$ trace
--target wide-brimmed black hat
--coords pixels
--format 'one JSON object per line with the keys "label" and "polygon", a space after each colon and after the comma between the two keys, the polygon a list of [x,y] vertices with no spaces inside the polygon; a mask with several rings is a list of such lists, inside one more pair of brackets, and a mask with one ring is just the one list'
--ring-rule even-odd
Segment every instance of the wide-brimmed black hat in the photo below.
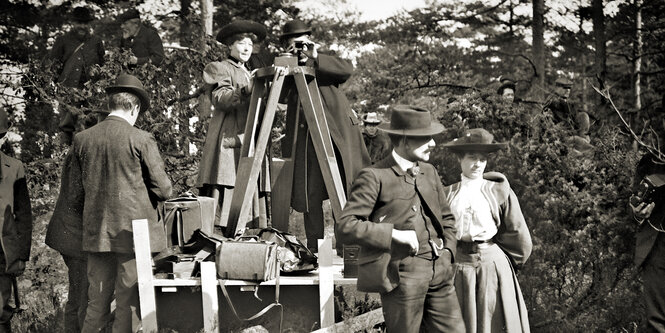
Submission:
{"label": "wide-brimmed black hat", "polygon": [[285,23],[282,29],[282,32],[279,38],[283,40],[292,36],[307,34],[311,35],[312,29],[306,24],[302,20],[295,19]]}
{"label": "wide-brimmed black hat", "polygon": [[111,94],[121,92],[128,92],[134,94],[138,96],[141,102],[141,110],[142,112],[148,109],[150,105],[150,98],[148,92],[144,88],[143,84],[134,76],[127,74],[120,74],[116,79],[115,85],[107,87],[106,90],[107,94]]}
{"label": "wide-brimmed black hat", "polygon": [[236,20],[228,24],[227,24],[221,28],[216,37],[217,41],[226,44],[226,40],[230,37],[237,34],[246,33],[254,33],[257,37],[257,41],[261,41],[264,40],[267,34],[267,30],[265,26],[259,23],[249,20]]}
{"label": "wide-brimmed black hat", "polygon": [[500,80],[501,84],[497,90],[497,93],[502,96],[504,89],[508,88],[513,90],[514,92],[516,88],[516,84],[515,81],[509,78],[503,78]]}
{"label": "wide-brimmed black hat", "polygon": [[507,143],[496,143],[492,134],[483,128],[472,128],[474,129],[469,129],[463,132],[462,136],[451,141],[443,145],[445,147],[453,151],[462,152],[483,152],[487,153],[497,151],[507,147]]}
{"label": "wide-brimmed black hat", "polygon": [[445,129],[443,125],[436,121],[433,121],[430,111],[420,107],[408,105],[396,105],[392,107],[390,123],[382,123],[377,127],[387,133],[408,136],[431,136],[440,133]]}
{"label": "wide-brimmed black hat", "polygon": [[87,23],[94,20],[95,19],[94,14],[94,12],[89,8],[83,6],[79,6],[74,8],[71,13],[71,17],[74,22],[83,23]]}
{"label": "wide-brimmed black hat", "polygon": [[140,19],[140,13],[136,8],[132,8],[117,16],[117,21],[121,23],[123,23],[131,19]]}

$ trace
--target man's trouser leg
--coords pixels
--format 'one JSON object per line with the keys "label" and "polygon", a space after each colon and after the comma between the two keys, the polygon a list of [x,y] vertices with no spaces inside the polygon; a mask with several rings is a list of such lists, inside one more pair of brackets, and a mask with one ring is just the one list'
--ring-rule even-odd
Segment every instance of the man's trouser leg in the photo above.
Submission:
{"label": "man's trouser leg", "polygon": [[445,265],[439,262],[413,257],[406,257],[400,267],[400,281],[398,286],[389,293],[381,294],[382,303],[387,332],[392,333],[418,333],[423,329],[433,332],[464,332],[464,324],[452,280],[452,269],[451,264]]}
{"label": "man's trouser leg", "polygon": [[64,328],[66,332],[80,332],[86,315],[88,286],[87,273],[87,261],[86,257],[74,257],[62,254],[65,263],[68,268],[68,276],[69,284],[68,299],[65,308]]}
{"label": "man's trouser leg", "polygon": [[643,276],[643,285],[644,289],[643,294],[646,309],[647,329],[648,332],[654,332],[665,333],[665,284],[662,279],[665,274],[665,235],[660,234],[657,239],[655,244],[644,265]]}
{"label": "man's trouser leg", "polygon": [[87,257],[87,277],[89,285],[88,292],[88,304],[82,332],[87,333],[96,333],[105,328],[110,318],[110,305],[112,300],[115,287],[116,271],[115,253],[105,252],[103,253],[89,253]]}
{"label": "man's trouser leg", "polygon": [[135,254],[116,253],[117,263],[117,275],[115,283],[116,308],[115,313],[115,317],[113,325],[113,333],[137,332],[140,322],[140,316],[136,264]]}
{"label": "man's trouser leg", "polygon": [[[12,285],[13,287],[12,278],[10,275],[0,274],[0,311],[3,311],[0,315],[0,333],[11,332],[11,326],[10,321],[12,317],[13,313],[13,308],[9,303],[12,293]],[[4,262],[0,267],[0,268],[4,270]]]}

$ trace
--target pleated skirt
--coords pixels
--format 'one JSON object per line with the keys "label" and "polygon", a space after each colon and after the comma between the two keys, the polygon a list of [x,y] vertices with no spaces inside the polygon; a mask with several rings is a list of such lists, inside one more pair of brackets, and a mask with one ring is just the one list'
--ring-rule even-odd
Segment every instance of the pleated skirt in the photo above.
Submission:
{"label": "pleated skirt", "polygon": [[455,287],[466,327],[466,332],[471,333],[481,332],[485,333],[504,332],[530,332],[527,310],[515,273],[505,253],[494,243],[471,244],[459,241],[457,250],[455,272]]}

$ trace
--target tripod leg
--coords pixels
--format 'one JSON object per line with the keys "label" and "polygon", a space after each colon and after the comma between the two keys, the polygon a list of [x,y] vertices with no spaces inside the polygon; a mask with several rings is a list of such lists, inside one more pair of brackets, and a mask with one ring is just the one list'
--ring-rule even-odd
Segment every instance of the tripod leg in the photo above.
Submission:
{"label": "tripod leg", "polygon": [[[277,70],[274,77],[261,122],[258,136],[256,140],[254,138],[255,129],[258,124],[256,119],[248,119],[247,128],[251,127],[251,133],[246,132],[240,159],[238,165],[238,172],[227,225],[226,236],[231,238],[244,230],[247,221],[243,220],[243,217],[247,216],[252,206],[252,200],[261,168],[268,141],[270,137],[276,109],[277,105],[284,81],[285,71]],[[260,97],[253,92],[251,105],[255,108],[250,111],[254,114],[260,114],[258,109],[263,104],[259,101]],[[252,124],[248,123],[252,120]],[[255,146],[251,143],[255,142]]]}
{"label": "tripod leg", "polygon": [[332,142],[316,80],[317,79],[313,79],[308,83],[304,73],[301,72],[294,75],[297,88],[303,108],[304,113],[315,150],[318,162],[320,166],[327,192],[330,199],[334,217],[337,219],[341,216],[341,211],[346,202],[346,198]]}

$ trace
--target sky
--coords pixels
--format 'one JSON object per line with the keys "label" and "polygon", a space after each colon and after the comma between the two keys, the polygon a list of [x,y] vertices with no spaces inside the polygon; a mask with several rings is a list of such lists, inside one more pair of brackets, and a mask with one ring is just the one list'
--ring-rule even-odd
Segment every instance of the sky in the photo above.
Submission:
{"label": "sky", "polygon": [[[357,11],[360,15],[360,21],[378,20],[387,18],[402,10],[411,10],[425,6],[425,0],[347,0],[343,1],[335,0],[295,0],[294,3],[300,8],[306,11],[314,11],[320,13],[328,11],[338,11],[343,8],[354,11]],[[337,13],[329,13],[334,16]],[[340,3],[347,2],[344,4]]]}

